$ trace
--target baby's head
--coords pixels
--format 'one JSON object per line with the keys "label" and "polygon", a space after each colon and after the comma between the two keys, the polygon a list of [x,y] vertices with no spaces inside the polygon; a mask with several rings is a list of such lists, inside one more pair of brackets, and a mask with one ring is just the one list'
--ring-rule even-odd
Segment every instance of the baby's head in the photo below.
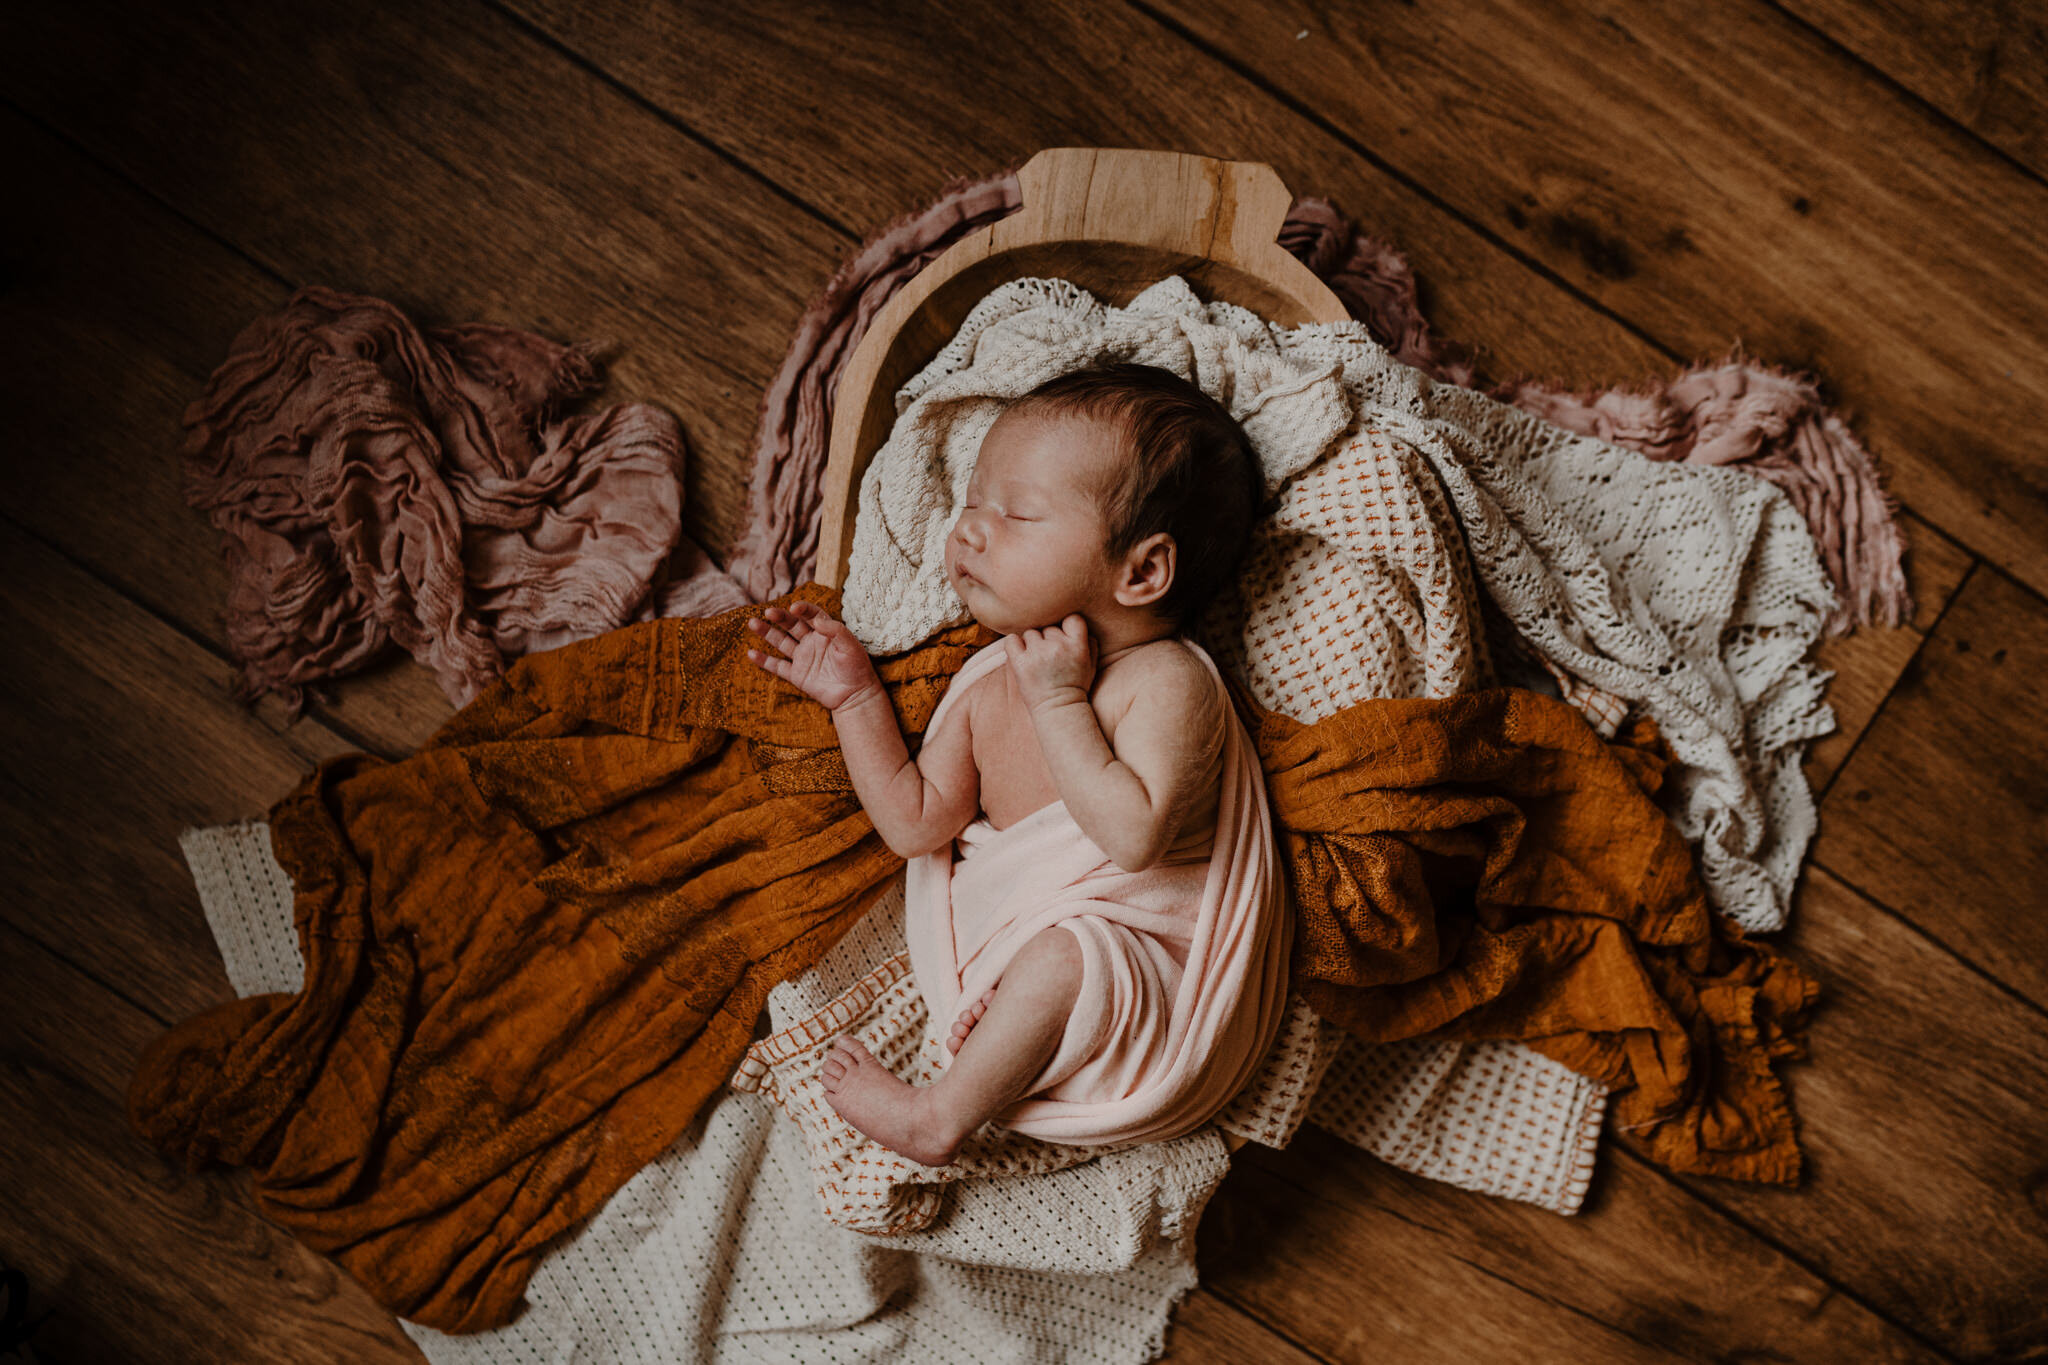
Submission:
{"label": "baby's head", "polygon": [[1055,624],[1078,610],[1099,628],[1112,619],[1146,619],[1183,632],[1235,574],[1263,500],[1263,478],[1244,431],[1221,404],[1169,370],[1128,362],[1100,362],[1047,381],[1011,404],[985,436],[962,510],[945,545],[948,577],[979,622],[1005,634]]}

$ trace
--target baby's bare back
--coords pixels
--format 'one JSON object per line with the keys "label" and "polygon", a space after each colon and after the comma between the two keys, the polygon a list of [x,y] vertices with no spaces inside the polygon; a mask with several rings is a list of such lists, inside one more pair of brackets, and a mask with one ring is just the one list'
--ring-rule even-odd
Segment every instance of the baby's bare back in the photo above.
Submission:
{"label": "baby's bare back", "polygon": [[[980,807],[992,826],[1001,831],[1061,798],[1040,745],[1031,716],[1010,668],[1003,666],[977,682],[973,696],[972,751],[980,782]],[[1190,677],[1189,671],[1161,669],[1148,651],[1189,651],[1175,639],[1147,643],[1098,671],[1088,699],[1112,752],[1127,765],[1153,756],[1126,751],[1136,742],[1137,727],[1126,730],[1123,746],[1117,741],[1121,723],[1136,704],[1186,715],[1189,725],[1208,723],[1213,705],[1210,695],[1174,681]],[[1188,803],[1178,826],[1182,830],[1203,828],[1214,822],[1220,789],[1219,746],[1199,752],[1176,777]]]}

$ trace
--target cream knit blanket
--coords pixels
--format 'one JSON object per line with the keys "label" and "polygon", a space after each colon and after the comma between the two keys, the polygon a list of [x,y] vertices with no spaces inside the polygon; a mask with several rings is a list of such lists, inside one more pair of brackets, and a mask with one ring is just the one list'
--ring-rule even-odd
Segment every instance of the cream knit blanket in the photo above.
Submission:
{"label": "cream knit blanket", "polygon": [[1666,805],[1695,848],[1715,906],[1749,931],[1781,928],[1816,816],[1799,764],[1804,745],[1834,724],[1821,695],[1827,675],[1806,661],[1834,598],[1810,534],[1785,495],[1736,471],[1654,462],[1598,439],[1577,435],[1400,363],[1356,321],[1280,329],[1231,304],[1203,304],[1177,275],[1113,309],[1065,280],[1031,278],[1008,282],[978,302],[947,347],[897,395],[898,421],[864,477],[843,603],[846,621],[873,653],[896,653],[970,617],[944,577],[942,548],[984,434],[1007,404],[1044,380],[1102,356],[1160,365],[1196,382],[1243,422],[1280,509],[1260,525],[1236,595],[1218,602],[1194,634],[1270,708],[1309,722],[1367,697],[1446,695],[1489,680],[1476,581],[1513,633],[1566,677],[1644,709],[1677,753]]}
{"label": "cream knit blanket", "polygon": [[[875,652],[907,647],[965,616],[931,565],[985,429],[1006,399],[1096,353],[1150,361],[1193,378],[1245,421],[1281,508],[1261,530],[1239,594],[1218,603],[1197,633],[1267,706],[1311,720],[1370,695],[1442,695],[1521,667],[1519,635],[1596,725],[1633,701],[1659,720],[1682,760],[1674,817],[1695,841],[1722,908],[1750,927],[1776,927],[1813,822],[1798,750],[1830,722],[1806,655],[1829,597],[1810,539],[1781,495],[1739,474],[1660,464],[1567,432],[1399,365],[1355,323],[1280,331],[1225,305],[1204,305],[1175,277],[1117,311],[1061,281],[1017,281],[986,298],[946,351],[900,394],[898,429],[864,483],[846,616]],[[1038,1174],[958,1181],[919,1231],[883,1238],[835,1227],[821,1216],[816,1134],[778,1118],[773,1086],[727,1092],[677,1144],[540,1264],[517,1324],[468,1338],[407,1326],[432,1361],[589,1360],[1151,1360],[1173,1306],[1195,1283],[1192,1230],[1227,1166],[1220,1131],[1283,1147],[1305,1117],[1408,1170],[1571,1213],[1584,1196],[1605,1101],[1601,1087],[1516,1044],[1358,1046],[1295,997],[1267,1067],[1214,1128]],[[300,980],[288,882],[271,858],[264,826],[190,831],[185,847],[236,991],[293,990]],[[888,967],[903,954],[900,905],[886,900],[815,968],[771,994],[771,1024],[784,1037],[841,1017],[865,977],[880,983],[861,1017],[921,1037],[915,981]],[[1511,622],[1490,662],[1484,611]],[[808,1064],[791,1050],[771,1059],[799,1083]]]}

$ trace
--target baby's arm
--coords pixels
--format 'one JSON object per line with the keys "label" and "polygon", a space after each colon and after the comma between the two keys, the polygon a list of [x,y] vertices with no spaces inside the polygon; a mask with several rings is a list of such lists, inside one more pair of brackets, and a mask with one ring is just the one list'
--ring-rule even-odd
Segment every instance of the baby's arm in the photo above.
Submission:
{"label": "baby's arm", "polygon": [[814,603],[798,602],[788,610],[772,606],[746,624],[781,656],[749,649],[748,657],[830,709],[841,741],[842,755],[855,791],[876,829],[891,850],[908,859],[930,851],[963,830],[978,808],[979,778],[971,748],[972,691],[959,698],[936,733],[928,733],[918,762],[912,761],[887,694],[864,647],[842,623]]}
{"label": "baby's arm", "polygon": [[928,731],[917,759],[912,760],[887,695],[878,686],[832,712],[847,769],[864,808],[890,850],[907,859],[924,855],[961,833],[979,808],[979,778],[971,747],[972,692],[961,697],[934,731]]}
{"label": "baby's arm", "polygon": [[1125,871],[1139,871],[1154,864],[1174,842],[1224,734],[1216,688],[1200,661],[1183,650],[1159,650],[1145,657],[1131,707],[1117,724],[1114,748],[1105,736],[1086,693],[1068,689],[1048,695],[1030,708],[1040,743],[1057,788],[1080,829]]}

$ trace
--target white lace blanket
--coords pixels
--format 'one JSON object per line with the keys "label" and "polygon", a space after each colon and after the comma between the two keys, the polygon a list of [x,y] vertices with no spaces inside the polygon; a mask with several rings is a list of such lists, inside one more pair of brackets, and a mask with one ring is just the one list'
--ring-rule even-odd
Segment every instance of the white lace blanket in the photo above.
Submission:
{"label": "white lace blanket", "polygon": [[896,653],[970,617],[944,577],[942,549],[984,433],[1007,404],[1044,380],[1102,356],[1160,365],[1194,381],[1242,420],[1281,508],[1260,527],[1235,597],[1219,602],[1195,633],[1270,708],[1310,721],[1365,697],[1446,695],[1486,680],[1487,660],[1473,580],[1519,636],[1565,675],[1638,706],[1655,720],[1679,758],[1666,794],[1673,819],[1695,847],[1716,907],[1749,930],[1781,928],[1815,816],[1798,761],[1805,743],[1833,727],[1821,694],[1827,675],[1805,661],[1834,598],[1810,534],[1787,498],[1762,480],[1736,471],[1652,461],[1403,366],[1356,321],[1280,329],[1231,304],[1203,304],[1177,275],[1152,286],[1125,308],[1109,308],[1064,279],[1012,280],[981,300],[942,352],[898,393],[898,421],[864,477],[843,605],[847,623],[874,653]]}
{"label": "white lace blanket", "polygon": [[[1807,534],[1782,497],[1740,475],[1651,463],[1407,371],[1354,324],[1276,331],[1242,310],[1203,305],[1171,278],[1124,310],[1107,310],[1063,281],[1020,281],[986,298],[951,346],[900,395],[898,431],[865,482],[846,615],[874,651],[905,648],[966,616],[932,565],[981,436],[1005,399],[1099,352],[1173,367],[1225,401],[1251,432],[1283,510],[1261,530],[1242,592],[1214,609],[1199,633],[1269,707],[1312,720],[1366,696],[1446,694],[1491,678],[1482,601],[1513,622],[1597,724],[1618,695],[1660,721],[1685,766],[1675,817],[1695,840],[1722,906],[1752,928],[1775,925],[1813,823],[1796,751],[1829,721],[1805,654],[1829,594]],[[1146,1361],[1159,1354],[1171,1309],[1195,1284],[1192,1231],[1228,1164],[1218,1127],[1035,1176],[957,1182],[940,1217],[919,1233],[873,1238],[823,1219],[802,1133],[763,1094],[725,1091],[675,1145],[538,1266],[519,1322],[461,1338],[406,1324],[431,1361]],[[1223,1127],[1280,1147],[1305,1117],[1410,1171],[1571,1213],[1584,1196],[1605,1104],[1603,1088],[1516,1044],[1410,1044],[1361,1048],[1296,997],[1267,1069]],[[289,886],[259,824],[187,832],[185,848],[234,987],[241,995],[300,986]],[[778,1031],[815,1015],[902,948],[900,918],[872,913],[813,970],[774,989],[769,1012]]]}
{"label": "white lace blanket", "polygon": [[[1557,672],[1566,696],[1608,734],[1627,703],[1654,717],[1678,756],[1665,795],[1719,908],[1750,930],[1780,927],[1815,816],[1798,760],[1806,742],[1834,724],[1820,694],[1827,676],[1806,662],[1833,597],[1808,530],[1784,494],[1747,474],[1651,461],[1402,366],[1356,322],[1279,330],[1228,304],[1203,304],[1180,277],[1168,277],[1119,310],[1056,278],[1012,281],[981,300],[943,351],[897,395],[898,421],[864,477],[843,605],[846,622],[874,653],[898,652],[970,617],[944,577],[942,550],[984,434],[1006,405],[1042,381],[1098,358],[1138,360],[1178,372],[1221,401],[1245,425],[1278,508],[1258,526],[1235,592],[1216,602],[1194,633],[1267,707],[1309,722],[1371,697],[1447,695],[1508,676],[1524,651]],[[1584,1192],[1604,1090],[1563,1088],[1557,1064],[1513,1042],[1358,1048],[1294,996],[1275,1066],[1314,1095],[1313,1121],[1416,1173],[1573,1212]],[[1291,1138],[1300,1109],[1259,1101],[1222,1117],[1223,1127],[1277,1146]],[[1505,622],[1500,674],[1490,666],[1486,613]]]}

